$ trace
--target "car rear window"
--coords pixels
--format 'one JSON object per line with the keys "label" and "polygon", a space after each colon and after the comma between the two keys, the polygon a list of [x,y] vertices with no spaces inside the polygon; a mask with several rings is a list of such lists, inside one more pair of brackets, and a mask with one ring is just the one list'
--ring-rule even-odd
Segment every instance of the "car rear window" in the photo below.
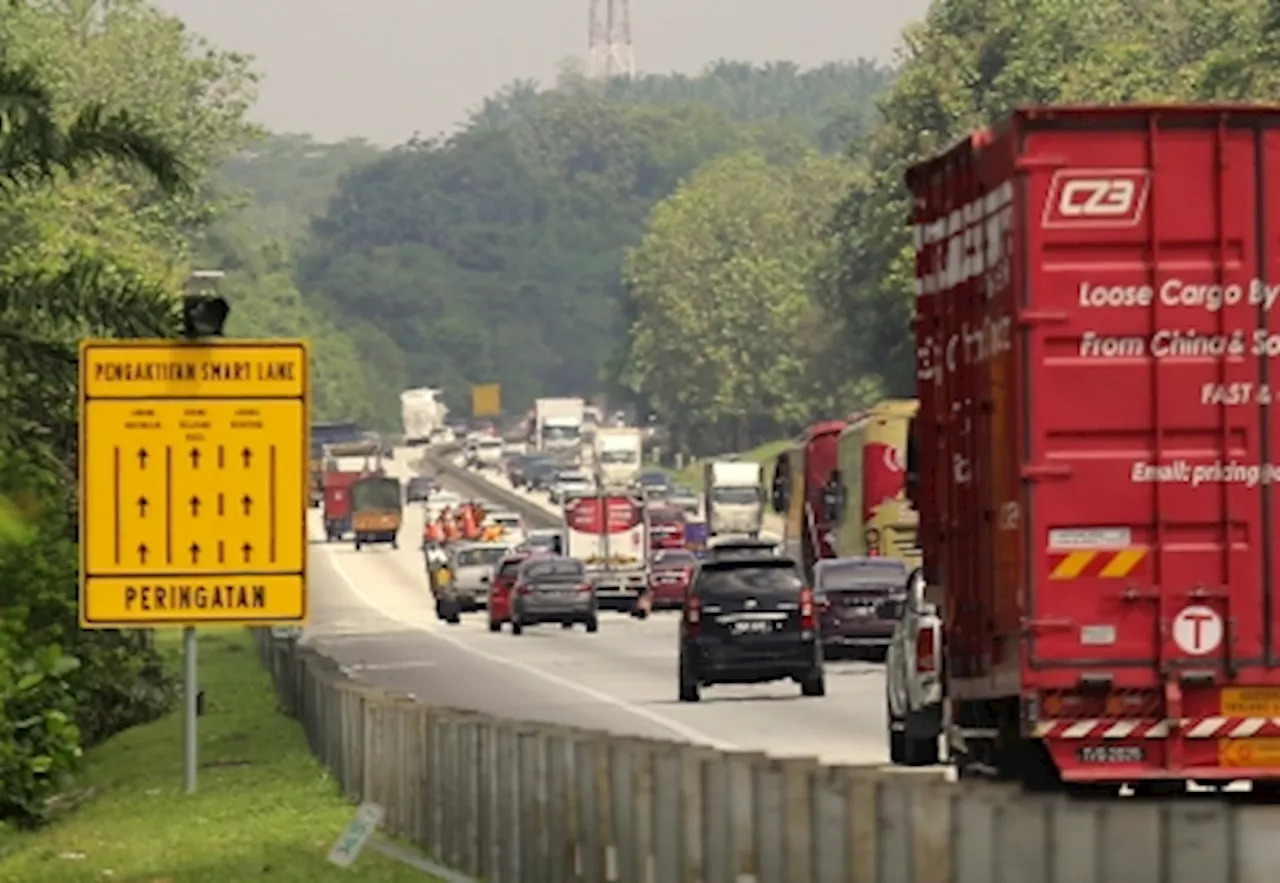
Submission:
{"label": "car rear window", "polygon": [[870,588],[904,588],[907,575],[907,569],[899,562],[887,561],[881,564],[873,562],[839,565],[828,565],[820,568],[817,581],[819,588],[825,591],[837,591]]}
{"label": "car rear window", "polygon": [[580,579],[585,577],[584,566],[579,561],[568,559],[541,561],[528,564],[524,572],[525,578],[533,582],[550,581],[558,581],[568,579]]}
{"label": "car rear window", "polygon": [[698,596],[706,600],[735,598],[746,595],[797,598],[803,585],[794,563],[785,559],[774,562],[736,562],[732,564],[703,564],[695,589]]}

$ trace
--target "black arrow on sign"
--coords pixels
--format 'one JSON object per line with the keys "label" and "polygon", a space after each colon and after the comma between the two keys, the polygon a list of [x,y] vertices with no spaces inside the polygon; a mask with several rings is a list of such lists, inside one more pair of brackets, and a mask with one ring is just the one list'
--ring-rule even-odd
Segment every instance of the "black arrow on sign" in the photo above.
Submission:
{"label": "black arrow on sign", "polygon": [[243,553],[244,558],[244,562],[249,562],[251,555],[252,550],[252,546],[246,541],[241,548]]}
{"label": "black arrow on sign", "polygon": [[246,493],[241,500],[245,516],[249,516],[250,514],[253,501],[251,497]]}
{"label": "black arrow on sign", "polygon": [[194,495],[189,500],[193,517],[198,517],[198,514],[201,502],[198,496]]}
{"label": "black arrow on sign", "polygon": [[224,563],[225,557],[225,548],[223,540],[219,540],[218,545],[218,563]]}
{"label": "black arrow on sign", "polygon": [[223,446],[219,444],[218,448],[217,461],[219,469],[223,469],[225,464],[225,450]]}
{"label": "black arrow on sign", "polygon": [[245,468],[249,468],[252,460],[252,451],[246,446],[241,453],[243,464]]}
{"label": "black arrow on sign", "polygon": [[146,518],[146,512],[149,502],[145,496],[140,496],[137,501],[140,517],[142,518]]}
{"label": "black arrow on sign", "polygon": [[198,562],[200,551],[200,546],[195,542],[193,542],[190,547],[191,558],[193,564]]}
{"label": "black arrow on sign", "polygon": [[148,453],[145,448],[140,448],[137,454],[140,469],[145,470],[148,456]]}
{"label": "black arrow on sign", "polygon": [[220,492],[218,495],[218,515],[220,516],[224,515],[225,505],[225,501],[224,494]]}
{"label": "black arrow on sign", "polygon": [[190,456],[193,469],[199,469],[200,453],[197,448],[193,447],[190,452]]}
{"label": "black arrow on sign", "polygon": [[141,563],[145,565],[147,560],[148,548],[145,543],[140,543],[137,549],[139,557]]}

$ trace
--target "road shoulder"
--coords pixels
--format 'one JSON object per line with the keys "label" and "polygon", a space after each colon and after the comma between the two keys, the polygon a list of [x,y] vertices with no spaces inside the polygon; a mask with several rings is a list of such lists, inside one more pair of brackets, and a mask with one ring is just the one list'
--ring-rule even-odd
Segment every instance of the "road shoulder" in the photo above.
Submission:
{"label": "road shoulder", "polygon": [[[203,632],[200,641],[201,686],[206,695],[206,713],[200,720],[200,784],[197,795],[182,794],[181,711],[153,723],[135,727],[89,751],[74,787],[61,797],[66,806],[47,828],[23,834],[0,827],[0,881],[7,883],[69,883],[92,880],[143,880],[170,883],[217,883],[266,878],[276,883],[314,883],[350,879],[351,873],[326,862],[327,851],[352,817],[353,809],[339,794],[335,782],[309,752],[300,725],[280,712],[267,674],[261,668],[247,631]],[[356,862],[359,879],[379,883],[429,883],[433,878],[367,849]],[[177,650],[177,635],[161,633],[156,641]]]}

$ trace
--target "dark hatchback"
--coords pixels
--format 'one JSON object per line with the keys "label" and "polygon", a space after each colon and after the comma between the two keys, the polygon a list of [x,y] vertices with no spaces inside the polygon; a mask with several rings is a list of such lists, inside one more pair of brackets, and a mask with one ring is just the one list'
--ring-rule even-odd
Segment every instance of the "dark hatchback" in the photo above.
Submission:
{"label": "dark hatchback", "polygon": [[527,478],[530,468],[533,464],[546,459],[539,453],[521,453],[514,455],[507,459],[505,466],[508,479],[513,487],[519,488],[524,486],[527,482]]}
{"label": "dark hatchback", "polygon": [[562,467],[550,460],[540,459],[531,463],[523,470],[521,486],[529,490],[535,490],[546,491],[550,489]]}
{"label": "dark hatchback", "polygon": [[679,635],[679,699],[683,702],[699,702],[701,686],[731,683],[759,683],[788,679],[799,683],[804,696],[823,696],[825,692],[823,657],[813,591],[803,583],[798,565],[789,558],[768,555],[752,557],[741,556],[704,562],[699,566],[683,605]]}
{"label": "dark hatchback", "polygon": [[427,476],[416,476],[409,479],[405,487],[405,499],[406,503],[422,502],[428,500],[437,485],[434,478]]}
{"label": "dark hatchback", "polygon": [[905,562],[897,559],[877,557],[848,557],[822,560],[816,564],[814,576],[815,595],[819,613],[825,654],[828,659],[840,656],[873,658],[881,661],[885,658],[895,626],[903,613],[908,572]]}

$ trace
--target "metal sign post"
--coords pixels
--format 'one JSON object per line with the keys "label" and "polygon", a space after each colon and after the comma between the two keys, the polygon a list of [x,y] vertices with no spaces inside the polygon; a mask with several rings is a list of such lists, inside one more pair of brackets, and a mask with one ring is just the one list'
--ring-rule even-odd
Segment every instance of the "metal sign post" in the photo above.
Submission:
{"label": "metal sign post", "polygon": [[199,693],[198,689],[197,639],[195,626],[186,626],[184,630],[184,724],[183,728],[184,750],[184,788],[186,793],[193,794],[197,791],[198,748],[197,725]]}

